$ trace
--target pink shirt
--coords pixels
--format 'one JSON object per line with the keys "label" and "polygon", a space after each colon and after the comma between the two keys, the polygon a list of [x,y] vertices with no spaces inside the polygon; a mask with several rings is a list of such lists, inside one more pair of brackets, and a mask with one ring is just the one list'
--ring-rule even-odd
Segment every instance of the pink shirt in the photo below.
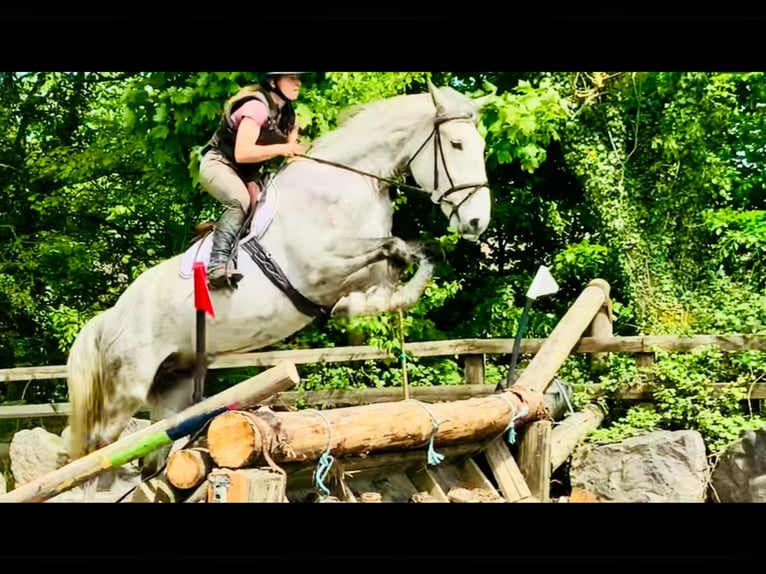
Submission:
{"label": "pink shirt", "polygon": [[239,107],[231,116],[231,120],[234,128],[236,129],[239,125],[243,117],[248,117],[254,119],[260,127],[263,127],[268,117],[268,109],[260,100],[251,100]]}

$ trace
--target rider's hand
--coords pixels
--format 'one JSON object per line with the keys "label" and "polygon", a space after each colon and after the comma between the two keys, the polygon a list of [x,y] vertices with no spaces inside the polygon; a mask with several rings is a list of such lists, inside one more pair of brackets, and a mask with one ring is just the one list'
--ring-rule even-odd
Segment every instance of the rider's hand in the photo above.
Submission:
{"label": "rider's hand", "polygon": [[288,158],[292,158],[296,155],[304,153],[304,148],[300,143],[295,142],[293,143],[288,143],[284,144],[284,150],[283,155]]}

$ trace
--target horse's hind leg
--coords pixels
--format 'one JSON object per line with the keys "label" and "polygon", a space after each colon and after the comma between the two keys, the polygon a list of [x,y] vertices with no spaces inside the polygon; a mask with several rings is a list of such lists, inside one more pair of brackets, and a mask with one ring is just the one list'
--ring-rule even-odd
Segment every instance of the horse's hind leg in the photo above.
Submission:
{"label": "horse's hind leg", "polygon": [[[158,374],[147,401],[150,406],[150,414],[152,424],[170,417],[184,410],[193,404],[193,378],[189,375],[182,375],[177,372],[173,374]],[[174,444],[165,445],[146,455],[142,461],[142,479],[145,480],[159,472],[164,466],[170,454],[185,443],[187,439],[182,437],[176,440]]]}

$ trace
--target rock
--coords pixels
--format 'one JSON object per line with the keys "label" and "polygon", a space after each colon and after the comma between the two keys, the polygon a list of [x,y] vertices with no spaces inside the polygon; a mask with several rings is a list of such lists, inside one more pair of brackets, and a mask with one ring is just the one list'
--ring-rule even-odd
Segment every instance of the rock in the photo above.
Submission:
{"label": "rock", "polygon": [[49,432],[40,427],[30,429],[24,429],[15,433],[11,441],[9,452],[11,463],[11,469],[16,486],[20,486],[35,478],[49,473],[57,469],[66,461],[67,453],[67,448],[60,436]]}
{"label": "rock", "polygon": [[359,500],[360,502],[369,503],[378,503],[382,502],[382,495],[378,492],[371,491],[369,492],[365,492],[361,493]]}
{"label": "rock", "polygon": [[590,492],[603,501],[636,502],[704,502],[706,498],[707,470],[707,459],[704,441],[697,431],[681,430],[677,431],[656,431],[611,444],[581,447],[573,454],[570,470],[570,482],[572,487]]}
{"label": "rock", "polygon": [[449,501],[453,503],[463,503],[476,502],[473,492],[469,489],[461,487],[452,487],[447,494]]}
{"label": "rock", "polygon": [[744,431],[738,440],[726,449],[721,455],[711,475],[710,499],[714,502],[766,502],[766,431]]}
{"label": "rock", "polygon": [[439,500],[428,492],[423,491],[421,492],[417,492],[412,495],[409,501],[416,503],[430,503],[439,502]]}

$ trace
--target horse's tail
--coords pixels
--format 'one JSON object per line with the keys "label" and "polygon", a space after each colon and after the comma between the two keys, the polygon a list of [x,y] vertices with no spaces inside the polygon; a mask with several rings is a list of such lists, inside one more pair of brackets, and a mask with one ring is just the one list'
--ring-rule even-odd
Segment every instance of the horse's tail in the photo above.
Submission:
{"label": "horse's tail", "polygon": [[104,377],[101,349],[102,313],[90,319],[79,332],[69,352],[67,363],[67,378],[70,408],[69,420],[70,434],[69,456],[71,462],[89,453],[97,441],[96,431],[100,430],[104,409],[103,393]]}

